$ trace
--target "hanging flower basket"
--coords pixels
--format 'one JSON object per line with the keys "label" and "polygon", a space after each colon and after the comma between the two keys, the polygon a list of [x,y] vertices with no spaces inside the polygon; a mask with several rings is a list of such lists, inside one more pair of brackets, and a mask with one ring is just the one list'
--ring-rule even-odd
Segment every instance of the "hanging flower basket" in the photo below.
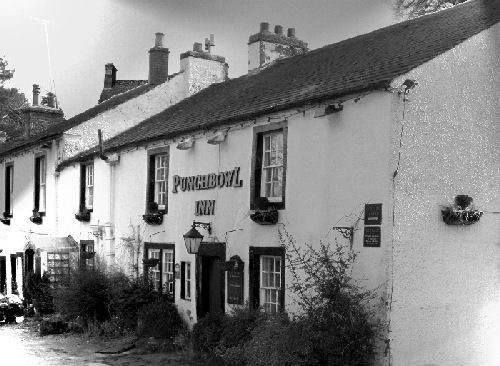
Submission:
{"label": "hanging flower basket", "polygon": [[261,225],[275,225],[278,221],[278,211],[266,197],[260,197],[255,201],[256,208],[255,212],[250,215],[251,220]]}
{"label": "hanging flower basket", "polygon": [[85,208],[81,208],[79,212],[75,214],[75,219],[82,222],[90,222],[91,216],[91,211]]}
{"label": "hanging flower basket", "polygon": [[483,212],[475,209],[472,205],[472,197],[465,195],[457,195],[454,200],[454,204],[441,210],[443,220],[446,224],[451,225],[470,225],[474,223],[478,222],[483,214]]}
{"label": "hanging flower basket", "polygon": [[278,210],[271,208],[272,209],[262,210],[256,210],[254,213],[250,214],[250,216],[251,220],[261,225],[275,225],[278,221]]}
{"label": "hanging flower basket", "polygon": [[151,213],[143,215],[143,219],[147,224],[154,225],[161,225],[163,221],[163,214],[157,213]]}
{"label": "hanging flower basket", "polygon": [[4,212],[2,217],[0,218],[0,222],[1,222],[6,225],[10,225],[10,218],[11,216]]}
{"label": "hanging flower basket", "polygon": [[143,265],[148,268],[151,268],[157,266],[159,262],[159,259],[157,258],[149,258],[147,259],[143,259]]}
{"label": "hanging flower basket", "polygon": [[38,211],[39,210],[33,210],[33,215],[29,218],[31,222],[38,225],[42,224],[43,220],[42,216],[41,215]]}

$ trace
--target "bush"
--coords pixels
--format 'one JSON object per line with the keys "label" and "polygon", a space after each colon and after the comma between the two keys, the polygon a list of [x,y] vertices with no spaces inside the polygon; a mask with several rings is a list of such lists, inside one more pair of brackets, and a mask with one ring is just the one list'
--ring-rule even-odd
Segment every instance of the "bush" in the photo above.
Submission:
{"label": "bush", "polygon": [[312,339],[314,358],[318,364],[339,365],[366,365],[372,363],[375,355],[375,344],[381,329],[381,323],[376,318],[370,302],[375,298],[375,292],[363,289],[351,274],[352,265],[355,261],[357,255],[336,242],[334,247],[321,241],[317,249],[308,244],[299,246],[285,229],[280,234],[281,242],[287,249],[286,254],[292,279],[290,288],[297,298],[297,302],[303,312],[297,321],[309,325],[308,332],[308,339]]}
{"label": "bush", "polygon": [[[257,326],[252,331],[250,340],[240,348],[242,359],[238,361],[241,366],[243,364],[255,366],[292,366],[313,365],[317,364],[314,359],[312,341],[310,338],[310,333],[311,327],[304,322],[294,321],[290,321],[286,315],[279,315],[274,317],[270,317],[259,322]],[[238,363],[231,363],[235,365]]]}
{"label": "bush", "polygon": [[54,310],[52,291],[50,287],[50,281],[45,272],[43,276],[31,272],[27,274],[26,280],[25,293],[25,298],[28,302],[32,303],[36,310],[36,312],[42,315],[52,314]]}
{"label": "bush", "polygon": [[96,268],[92,270],[81,268],[71,273],[68,285],[57,289],[54,299],[54,304],[56,309],[60,314],[69,319],[74,319],[79,317],[87,324],[92,321],[102,322],[110,318],[110,312],[108,307],[110,298],[109,297],[108,279],[105,273],[101,270]]}
{"label": "bush", "polygon": [[214,313],[207,313],[205,317],[201,319],[194,325],[192,333],[193,347],[194,351],[199,354],[203,353],[205,354],[214,355],[217,347],[222,337],[225,318],[224,314],[218,312]]}
{"label": "bush", "polygon": [[158,293],[154,291],[153,285],[142,277],[135,279],[131,279],[127,277],[122,273],[117,273],[110,276],[110,307],[113,317],[117,318],[117,322],[126,330],[135,330],[137,327],[137,314],[140,308],[147,304],[154,302],[158,297]]}
{"label": "bush", "polygon": [[141,336],[145,336],[163,338],[173,338],[183,326],[184,324],[176,306],[168,300],[161,298],[150,304],[145,305],[139,310],[137,318],[137,333]]}

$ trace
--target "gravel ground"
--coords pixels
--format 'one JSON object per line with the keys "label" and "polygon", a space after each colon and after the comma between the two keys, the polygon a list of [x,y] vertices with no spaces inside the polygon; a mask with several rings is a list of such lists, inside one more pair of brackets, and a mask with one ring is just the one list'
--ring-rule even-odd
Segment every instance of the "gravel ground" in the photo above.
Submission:
{"label": "gravel ground", "polygon": [[19,324],[6,324],[0,323],[0,365],[31,366],[45,365],[52,366],[86,365],[95,366],[103,365],[120,366],[132,365],[136,366],[157,365],[189,366],[194,364],[190,362],[192,357],[190,351],[177,351],[165,353],[161,352],[152,352],[144,346],[147,342],[139,342],[139,347],[135,347],[126,352],[118,354],[102,354],[96,352],[109,346],[112,342],[105,342],[101,340],[89,338],[82,335],[74,334],[51,335],[40,337],[36,332],[36,323],[27,321]]}

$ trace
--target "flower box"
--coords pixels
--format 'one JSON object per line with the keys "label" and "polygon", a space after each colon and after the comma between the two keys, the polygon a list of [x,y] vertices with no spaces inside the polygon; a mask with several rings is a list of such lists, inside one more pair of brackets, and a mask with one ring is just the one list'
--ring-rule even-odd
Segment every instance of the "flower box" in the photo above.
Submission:
{"label": "flower box", "polygon": [[82,222],[90,222],[91,216],[91,211],[85,208],[84,208],[79,211],[79,212],[75,214],[75,219]]}
{"label": "flower box", "polygon": [[457,209],[450,207],[442,210],[443,221],[449,225],[470,225],[479,221],[483,213],[483,212],[479,210],[469,209]]}
{"label": "flower box", "polygon": [[37,210],[33,210],[33,215],[29,218],[32,223],[39,225],[43,223],[43,219],[41,213]]}
{"label": "flower box", "polygon": [[149,258],[147,259],[143,259],[143,265],[148,268],[151,268],[157,266],[159,262],[159,259],[157,258]]}

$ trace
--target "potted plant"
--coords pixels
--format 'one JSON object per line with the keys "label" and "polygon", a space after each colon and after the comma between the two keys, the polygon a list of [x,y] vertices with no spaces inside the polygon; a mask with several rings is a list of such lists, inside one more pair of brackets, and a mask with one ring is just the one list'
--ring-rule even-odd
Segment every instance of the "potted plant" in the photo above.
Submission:
{"label": "potted plant", "polygon": [[470,225],[479,221],[483,213],[482,211],[475,209],[472,204],[473,200],[472,197],[465,195],[457,195],[454,200],[454,203],[451,205],[442,209],[441,211],[444,222],[449,225]]}
{"label": "potted plant", "polygon": [[255,201],[256,206],[256,210],[252,213],[250,215],[251,220],[261,225],[275,225],[278,221],[278,210],[269,201],[266,197],[260,197]]}
{"label": "potted plant", "polygon": [[147,209],[147,213],[143,216],[143,220],[147,223],[153,225],[161,225],[163,220],[163,211],[159,211],[158,208],[158,204],[155,202],[149,202],[148,205]]}
{"label": "potted plant", "polygon": [[13,217],[5,212],[3,212],[2,217],[0,219],[1,222],[6,225],[10,225],[10,218]]}

